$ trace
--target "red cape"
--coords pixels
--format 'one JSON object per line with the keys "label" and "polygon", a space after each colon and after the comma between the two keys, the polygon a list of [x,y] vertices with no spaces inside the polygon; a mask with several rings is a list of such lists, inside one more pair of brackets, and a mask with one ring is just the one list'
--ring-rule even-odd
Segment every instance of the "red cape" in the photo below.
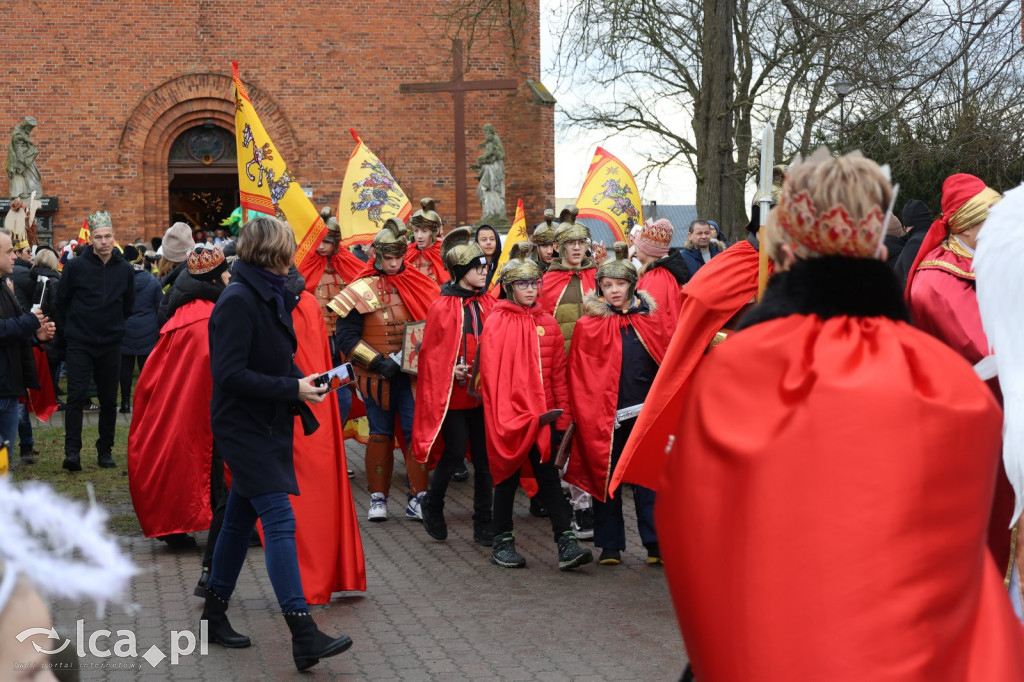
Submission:
{"label": "red cape", "polygon": [[548,270],[543,277],[543,285],[539,300],[540,307],[548,313],[553,314],[563,294],[571,279],[575,277],[581,280],[583,295],[596,289],[596,267],[582,270]]}
{"label": "red cape", "polygon": [[212,463],[213,437],[210,424],[210,402],[212,395],[209,348],[208,321],[214,307],[213,302],[196,300],[181,307],[161,329],[159,339],[144,366],[137,383],[127,451],[129,484],[133,505],[143,531],[147,538],[209,529],[212,515],[210,507],[210,472]]}
{"label": "red cape", "polygon": [[438,285],[442,284],[450,280],[450,276],[443,264],[440,249],[440,241],[435,241],[432,245],[425,250],[420,250],[414,241],[407,246],[406,259],[406,263],[409,268],[416,269],[418,264],[421,259],[429,262],[434,276]]}
{"label": "red cape", "polygon": [[327,258],[318,254],[314,249],[309,252],[299,265],[299,271],[305,281],[305,289],[312,293],[321,281],[324,272],[329,261],[335,271],[347,285],[358,278],[365,266],[364,262],[358,258],[345,248],[339,248],[338,252]]}
{"label": "red cape", "polygon": [[670,458],[656,507],[656,522],[669,586],[686,646],[697,680],[784,682],[806,680],[894,682],[1024,680],[1024,631],[1012,612],[1000,574],[984,546],[999,458],[1001,418],[996,402],[969,365],[942,344],[906,324],[884,319],[793,315],[747,328],[714,350],[696,372],[682,412],[681,445]]}
{"label": "red cape", "polygon": [[[507,300],[497,302],[487,321],[481,340],[481,375],[486,437],[490,470],[495,485],[506,479],[522,467],[524,476],[533,476],[527,454],[535,444],[541,455],[541,461],[546,461],[551,456],[550,425],[539,426],[539,418],[548,408],[542,376],[538,329],[550,315],[536,304],[528,309]],[[544,369],[548,373],[566,372],[564,358],[559,366]]]}
{"label": "red cape", "polygon": [[565,481],[582,489],[601,502],[606,501],[611,469],[611,453],[622,361],[622,327],[631,325],[652,358],[660,365],[669,343],[671,330],[665,323],[651,297],[646,294],[653,313],[622,315],[611,312],[601,299],[593,293],[588,299],[588,314],[579,320],[575,327],[569,354],[569,395],[571,405],[587,405],[588,418],[577,420],[572,452],[564,477]]}
{"label": "red cape", "polygon": [[[300,421],[296,418],[294,444],[294,462],[300,495],[291,497],[296,520],[296,542],[305,600],[312,604],[329,603],[332,592],[366,590],[366,578],[364,556],[347,470],[342,427],[336,393],[332,392],[322,403],[309,405],[321,426],[310,436],[304,436]],[[326,329],[318,302],[310,293],[304,292],[292,314],[298,345],[294,362],[306,374],[325,371],[332,366]]]}
{"label": "red cape", "polygon": [[431,305],[439,295],[440,291],[439,285],[427,276],[408,266],[395,275],[385,275],[375,268],[371,259],[355,279],[366,277],[380,277],[384,282],[394,285],[413,320],[417,321],[426,319]]}
{"label": "red cape", "polygon": [[447,412],[454,383],[454,368],[457,361],[461,344],[465,305],[474,300],[480,304],[482,321],[486,320],[496,301],[484,293],[471,299],[454,296],[442,295],[435,300],[428,314],[420,349],[417,380],[417,397],[414,414],[412,452],[418,462],[429,462],[434,467],[440,454],[439,439],[442,423]]}
{"label": "red cape", "polygon": [[676,328],[682,301],[682,288],[674,276],[665,267],[658,267],[644,273],[640,278],[637,286],[638,290],[647,291],[657,303],[662,321],[671,331]]}
{"label": "red cape", "polygon": [[46,422],[57,409],[57,401],[49,368],[49,362],[45,351],[41,346],[33,345],[32,349],[37,372],[40,389],[28,389],[28,403],[29,411],[34,413],[40,421]]}
{"label": "red cape", "polygon": [[656,378],[610,481],[609,489],[613,492],[623,482],[634,483],[657,490],[666,457],[666,451],[683,431],[680,421],[682,400],[688,389],[688,380],[714,336],[756,294],[758,275],[758,251],[747,241],[740,241],[700,268],[683,289],[679,319],[662,364],[665,368]]}

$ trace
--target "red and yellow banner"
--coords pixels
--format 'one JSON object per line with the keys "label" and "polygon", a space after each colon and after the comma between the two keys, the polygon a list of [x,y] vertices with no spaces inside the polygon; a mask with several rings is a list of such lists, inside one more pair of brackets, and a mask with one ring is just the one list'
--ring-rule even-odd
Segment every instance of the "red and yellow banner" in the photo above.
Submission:
{"label": "red and yellow banner", "polygon": [[407,224],[412,211],[411,203],[394,178],[377,156],[364,144],[354,129],[349,130],[357,144],[350,157],[343,180],[337,215],[341,231],[341,242],[343,247],[370,242],[388,218],[396,217]]}
{"label": "red and yellow banner", "polygon": [[520,242],[529,240],[524,208],[522,199],[520,197],[517,201],[517,205],[513,222],[509,231],[504,240],[502,251],[496,266],[495,275],[492,279],[490,287],[492,289],[496,286],[500,277],[501,270],[508,261],[510,257],[510,253],[513,245]]}
{"label": "red and yellow banner", "polygon": [[597,219],[607,224],[617,241],[627,241],[627,235],[634,225],[643,223],[642,208],[639,192],[634,177],[627,167],[614,156],[602,148],[598,146],[576,204],[579,210],[578,217]]}
{"label": "red and yellow banner", "polygon": [[91,232],[88,223],[88,219],[83,219],[83,223],[80,229],[78,237],[78,242],[80,243],[91,244]]}
{"label": "red and yellow banner", "polygon": [[295,234],[297,245],[294,261],[297,267],[310,251],[317,247],[325,235],[326,227],[321,217],[276,150],[256,112],[239,75],[238,62],[232,62],[235,90],[236,132],[240,202],[244,209],[275,215],[288,222]]}

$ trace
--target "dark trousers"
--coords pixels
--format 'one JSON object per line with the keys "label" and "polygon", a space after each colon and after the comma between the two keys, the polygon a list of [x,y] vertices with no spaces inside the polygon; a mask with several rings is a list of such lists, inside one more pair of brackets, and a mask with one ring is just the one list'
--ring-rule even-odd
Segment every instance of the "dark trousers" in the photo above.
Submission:
{"label": "dark trousers", "polygon": [[117,415],[117,395],[120,366],[120,343],[97,346],[68,340],[66,354],[68,394],[65,415],[65,454],[77,457],[81,452],[82,409],[89,403],[89,380],[94,379],[100,404],[99,435],[96,445],[98,453],[110,453],[114,443],[114,434]]}
{"label": "dark trousers", "polygon": [[[536,447],[532,447],[528,455],[539,490],[538,494],[549,512],[554,539],[557,541],[562,534],[569,529],[571,510],[568,502],[562,494],[559,477],[551,459],[544,463],[540,463],[540,454]],[[493,520],[493,528],[495,535],[513,531],[513,508],[516,491],[519,483],[520,472],[516,471],[512,476],[496,485],[494,491]]]}
{"label": "dark trousers", "polygon": [[274,492],[247,498],[232,490],[229,495],[222,528],[217,540],[213,558],[213,567],[209,587],[216,594],[225,599],[232,596],[249,547],[250,536],[258,518],[262,523],[265,543],[265,561],[268,575],[283,613],[307,612],[307,605],[303,595],[295,538],[296,523],[289,496],[284,492]]}
{"label": "dark trousers", "polygon": [[[594,498],[593,503],[594,529],[594,543],[597,548],[626,550],[625,531],[622,508],[622,491],[621,487],[614,498],[608,498],[606,502],[601,502]],[[655,494],[653,490],[633,484],[634,502],[641,541],[645,547],[657,541],[654,524],[654,510]],[[611,471],[615,468],[635,423],[635,418],[624,423],[614,430],[611,457]]]}
{"label": "dark trousers", "polygon": [[19,418],[18,431],[20,451],[24,454],[30,454],[34,447],[34,439],[33,430],[30,418],[28,406],[26,397],[26,402],[19,405]]}
{"label": "dark trousers", "polygon": [[431,476],[428,491],[432,506],[442,504],[452,475],[464,460],[468,448],[474,467],[474,508],[473,521],[480,523],[490,523],[492,515],[492,491],[493,485],[489,470],[485,437],[483,407],[471,409],[448,411],[442,424],[440,437],[444,440],[444,448],[439,461]]}
{"label": "dark trousers", "polygon": [[210,482],[210,502],[212,513],[212,517],[202,564],[205,567],[211,567],[215,545],[221,530],[226,508],[228,496],[228,490],[225,482],[224,465],[215,441],[213,448]]}
{"label": "dark trousers", "polygon": [[136,365],[141,373],[148,355],[121,355],[120,372],[120,400],[122,405],[131,405],[131,400],[132,382]]}

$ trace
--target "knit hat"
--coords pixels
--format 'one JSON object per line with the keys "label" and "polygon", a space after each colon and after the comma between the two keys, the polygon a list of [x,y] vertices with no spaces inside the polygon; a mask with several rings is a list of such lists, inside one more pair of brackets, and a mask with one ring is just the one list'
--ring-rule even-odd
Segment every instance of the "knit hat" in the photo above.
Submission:
{"label": "knit hat", "polygon": [[173,263],[179,263],[185,261],[189,254],[196,247],[191,228],[185,223],[176,221],[165,233],[162,242],[162,256]]}
{"label": "knit hat", "polygon": [[189,252],[187,259],[187,266],[189,274],[195,279],[202,281],[212,281],[218,279],[223,272],[227,270],[227,263],[223,251],[219,245],[215,246],[199,245]]}
{"label": "knit hat", "polygon": [[668,219],[660,219],[653,222],[648,221],[644,224],[634,242],[637,250],[649,256],[660,258],[668,254],[671,240],[673,236],[674,228]]}
{"label": "knit hat", "polygon": [[912,199],[904,206],[902,213],[902,224],[909,230],[921,227],[927,230],[932,221],[931,212],[926,203],[920,200]]}

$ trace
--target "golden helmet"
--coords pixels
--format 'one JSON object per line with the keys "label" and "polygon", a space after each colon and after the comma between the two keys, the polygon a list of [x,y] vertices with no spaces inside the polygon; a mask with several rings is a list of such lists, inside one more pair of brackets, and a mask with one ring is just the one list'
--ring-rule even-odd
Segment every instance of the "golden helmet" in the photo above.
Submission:
{"label": "golden helmet", "polygon": [[383,254],[405,256],[408,244],[408,231],[405,224],[399,219],[393,217],[387,219],[379,232],[373,237],[372,244],[375,254],[375,265],[380,269],[383,265]]}
{"label": "golden helmet", "polygon": [[437,213],[434,200],[430,198],[422,198],[420,201],[421,209],[415,212],[410,220],[410,224],[414,227],[424,228],[429,229],[436,234],[442,227],[442,223],[441,219]]}
{"label": "golden helmet", "polygon": [[532,244],[553,244],[555,241],[555,233],[557,226],[552,222],[545,221],[537,225],[531,238]]}
{"label": "golden helmet", "polygon": [[515,301],[513,293],[514,282],[526,280],[539,280],[543,275],[541,268],[531,257],[534,247],[528,241],[521,241],[511,247],[509,260],[502,269],[500,278],[507,298]]}
{"label": "golden helmet", "polygon": [[[473,228],[468,226],[462,226],[451,231],[443,239],[440,247],[443,264],[456,281],[462,277],[469,266],[474,267],[487,264],[487,259],[480,247],[475,240],[475,232]],[[459,277],[455,276],[459,270]]]}
{"label": "golden helmet", "polygon": [[579,210],[575,205],[566,205],[559,214],[559,221],[563,223],[567,222],[571,224],[576,222]]}
{"label": "golden helmet", "polygon": [[628,255],[628,243],[618,241],[613,245],[614,256],[606,260],[597,268],[596,277],[598,288],[600,288],[600,282],[603,277],[608,277],[628,280],[631,284],[629,293],[631,297],[635,294],[638,277],[637,270]]}

